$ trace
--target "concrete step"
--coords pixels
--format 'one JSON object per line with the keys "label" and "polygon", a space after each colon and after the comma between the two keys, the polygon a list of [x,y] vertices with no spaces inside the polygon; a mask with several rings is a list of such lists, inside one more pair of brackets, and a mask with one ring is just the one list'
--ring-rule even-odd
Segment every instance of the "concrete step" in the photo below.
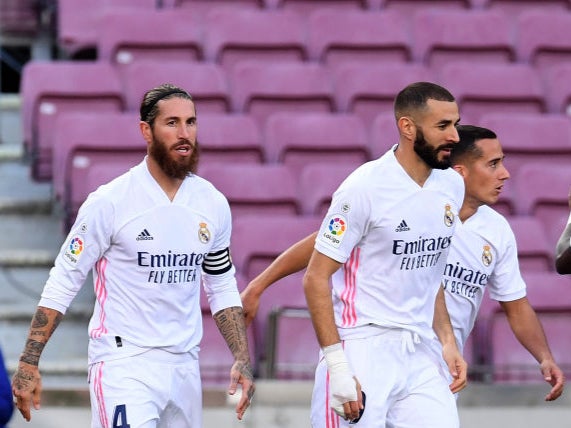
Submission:
{"label": "concrete step", "polygon": [[[42,353],[40,368],[43,373],[49,376],[84,376],[87,372],[87,353],[88,341],[87,318],[71,317],[67,314],[60,324]],[[28,333],[31,319],[31,315],[24,320],[0,320],[0,342],[4,355],[6,366],[9,372],[13,373],[17,366],[20,355],[24,348]]]}
{"label": "concrete step", "polygon": [[2,93],[0,96],[0,145],[4,146],[7,145],[13,146],[21,151],[22,147],[23,139],[21,115],[21,98],[19,94],[10,94]]}
{"label": "concrete step", "polygon": [[25,215],[34,214],[52,214],[52,187],[51,183],[37,183],[32,180],[30,176],[30,167],[25,162],[16,159],[11,161],[7,161],[6,157],[12,155],[16,156],[16,150],[10,146],[0,145],[0,161],[4,159],[4,162],[0,162],[0,175],[2,179],[0,182],[0,214],[21,214]]}

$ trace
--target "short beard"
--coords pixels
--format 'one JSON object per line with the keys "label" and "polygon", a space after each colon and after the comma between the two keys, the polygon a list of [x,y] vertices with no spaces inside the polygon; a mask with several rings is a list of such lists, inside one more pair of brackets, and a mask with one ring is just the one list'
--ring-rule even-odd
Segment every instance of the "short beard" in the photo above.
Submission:
{"label": "short beard", "polygon": [[417,127],[417,134],[416,138],[414,142],[414,150],[416,153],[430,168],[443,170],[449,168],[451,165],[450,157],[449,156],[440,161],[438,158],[438,153],[440,149],[452,147],[453,146],[442,146],[435,149],[429,146],[427,141],[425,139],[421,128]]}
{"label": "short beard", "polygon": [[[168,177],[176,179],[184,179],[190,174],[196,172],[199,158],[199,146],[197,141],[193,144],[191,144],[193,152],[189,158],[179,162],[172,158],[166,145],[157,140],[153,135],[153,139],[149,149],[149,154],[157,163],[161,169]],[[178,144],[184,143],[185,144],[189,142],[185,141]]]}

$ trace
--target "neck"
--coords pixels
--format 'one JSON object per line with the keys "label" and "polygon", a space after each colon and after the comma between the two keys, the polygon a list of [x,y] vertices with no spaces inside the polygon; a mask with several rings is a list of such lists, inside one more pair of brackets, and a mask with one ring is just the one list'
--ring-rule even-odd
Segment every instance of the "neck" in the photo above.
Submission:
{"label": "neck", "polygon": [[147,164],[149,171],[151,175],[156,181],[167,196],[172,202],[179,188],[183,181],[183,179],[174,178],[166,175],[162,169],[158,164],[151,156],[147,156]]}
{"label": "neck", "polygon": [[466,196],[463,203],[459,213],[460,220],[463,222],[475,214],[479,207],[484,204],[477,201],[473,200]]}
{"label": "neck", "polygon": [[400,165],[402,166],[405,171],[418,185],[422,187],[430,175],[432,170],[412,149],[406,150],[405,143],[400,141],[395,151],[395,156]]}

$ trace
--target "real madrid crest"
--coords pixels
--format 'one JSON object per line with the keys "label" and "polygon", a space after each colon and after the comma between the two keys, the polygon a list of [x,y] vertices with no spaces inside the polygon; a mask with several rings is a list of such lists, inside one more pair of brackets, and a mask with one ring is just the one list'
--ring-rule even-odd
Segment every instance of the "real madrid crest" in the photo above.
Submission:
{"label": "real madrid crest", "polygon": [[444,222],[447,227],[451,227],[453,225],[455,217],[454,213],[451,211],[451,207],[449,203],[445,205]]}
{"label": "real madrid crest", "polygon": [[208,230],[207,225],[206,223],[200,222],[199,225],[198,235],[200,242],[204,243],[204,244],[208,243],[211,237],[210,231]]}
{"label": "real madrid crest", "polygon": [[482,259],[483,264],[487,267],[492,263],[493,259],[493,258],[492,254],[490,250],[490,246],[486,244],[486,245],[483,246]]}

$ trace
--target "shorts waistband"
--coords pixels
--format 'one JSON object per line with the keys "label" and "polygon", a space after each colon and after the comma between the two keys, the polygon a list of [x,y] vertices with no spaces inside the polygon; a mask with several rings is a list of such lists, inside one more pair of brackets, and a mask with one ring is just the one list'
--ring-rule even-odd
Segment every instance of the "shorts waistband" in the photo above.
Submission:
{"label": "shorts waistband", "polygon": [[190,361],[196,360],[192,353],[173,353],[161,348],[150,348],[138,355],[139,357],[155,361],[177,364],[186,363]]}

